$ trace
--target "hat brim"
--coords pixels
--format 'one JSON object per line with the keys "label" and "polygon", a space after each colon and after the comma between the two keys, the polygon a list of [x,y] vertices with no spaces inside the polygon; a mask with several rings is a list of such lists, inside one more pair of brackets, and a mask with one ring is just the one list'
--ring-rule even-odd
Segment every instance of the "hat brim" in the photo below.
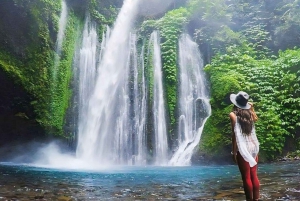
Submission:
{"label": "hat brim", "polygon": [[234,94],[231,94],[230,97],[230,101],[236,106],[242,109],[250,109],[251,107],[252,106],[248,103],[244,106],[237,103],[236,100],[236,96],[238,95]]}

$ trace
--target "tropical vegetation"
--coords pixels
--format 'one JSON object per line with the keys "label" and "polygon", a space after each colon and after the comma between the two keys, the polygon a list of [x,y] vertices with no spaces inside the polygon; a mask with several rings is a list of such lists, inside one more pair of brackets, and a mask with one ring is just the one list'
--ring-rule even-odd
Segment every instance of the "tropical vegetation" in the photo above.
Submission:
{"label": "tropical vegetation", "polygon": [[[271,160],[289,151],[300,150],[300,12],[300,0],[257,0],[253,1],[239,0],[174,0],[165,13],[148,16],[143,16],[136,22],[137,32],[141,41],[146,40],[153,30],[159,30],[161,38],[162,59],[169,118],[170,122],[169,135],[173,136],[176,129],[177,89],[178,83],[177,72],[178,62],[177,58],[178,48],[178,39],[181,33],[185,32],[192,36],[199,46],[205,63],[205,70],[209,78],[210,83],[212,114],[205,126],[201,141],[199,145],[198,154],[211,158],[218,159],[229,153],[231,141],[230,125],[228,115],[232,108],[228,100],[228,95],[242,90],[249,93],[259,118],[256,124],[256,129],[261,146],[262,159]],[[55,51],[61,5],[61,0],[2,0],[0,4],[0,68],[16,85],[20,85],[24,90],[30,94],[30,105],[33,109],[33,115],[28,117],[37,121],[49,135],[56,135],[64,137],[70,136],[69,119],[70,103],[74,94],[71,89],[74,82],[72,72],[72,64],[83,26],[84,19],[88,14],[97,25],[100,37],[108,24],[112,25],[122,4],[121,0],[108,1],[82,0],[66,1],[69,7],[65,36],[60,56]],[[59,63],[55,65],[55,58],[59,56]]]}

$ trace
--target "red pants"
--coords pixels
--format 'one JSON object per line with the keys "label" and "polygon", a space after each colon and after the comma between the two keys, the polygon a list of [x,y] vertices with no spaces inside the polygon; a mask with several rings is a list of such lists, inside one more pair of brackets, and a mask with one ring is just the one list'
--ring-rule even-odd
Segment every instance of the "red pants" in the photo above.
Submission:
{"label": "red pants", "polygon": [[[253,166],[255,167],[250,167],[249,163],[244,160],[244,159],[238,151],[237,154],[237,161],[239,169],[240,170],[243,182],[244,189],[246,197],[246,200],[258,200],[259,198],[259,188],[260,184],[257,175],[257,165]],[[259,158],[256,158],[256,162],[258,159]]]}

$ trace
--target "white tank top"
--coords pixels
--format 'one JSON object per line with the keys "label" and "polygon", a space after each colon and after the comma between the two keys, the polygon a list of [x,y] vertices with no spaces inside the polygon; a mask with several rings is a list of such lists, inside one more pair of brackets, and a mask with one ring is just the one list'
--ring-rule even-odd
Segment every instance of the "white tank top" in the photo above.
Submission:
{"label": "white tank top", "polygon": [[237,146],[238,150],[245,161],[249,162],[250,167],[252,167],[256,165],[257,163],[255,159],[259,152],[259,143],[256,134],[254,125],[250,135],[246,135],[242,133],[241,127],[239,123],[238,124],[238,120],[236,117],[236,122],[234,130],[235,131]]}

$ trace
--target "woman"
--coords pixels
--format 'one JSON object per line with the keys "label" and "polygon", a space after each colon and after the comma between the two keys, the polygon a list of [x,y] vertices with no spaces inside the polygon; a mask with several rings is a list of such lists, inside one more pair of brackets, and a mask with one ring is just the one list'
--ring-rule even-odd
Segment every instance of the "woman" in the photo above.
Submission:
{"label": "woman", "polygon": [[242,177],[244,189],[247,201],[258,200],[259,198],[259,181],[257,175],[257,166],[259,147],[259,143],[256,136],[254,122],[257,118],[251,104],[248,102],[249,96],[246,92],[241,91],[237,94],[231,94],[230,97],[231,102],[234,104],[233,111],[229,114],[232,128],[232,151],[231,153],[235,162],[237,163]]}

